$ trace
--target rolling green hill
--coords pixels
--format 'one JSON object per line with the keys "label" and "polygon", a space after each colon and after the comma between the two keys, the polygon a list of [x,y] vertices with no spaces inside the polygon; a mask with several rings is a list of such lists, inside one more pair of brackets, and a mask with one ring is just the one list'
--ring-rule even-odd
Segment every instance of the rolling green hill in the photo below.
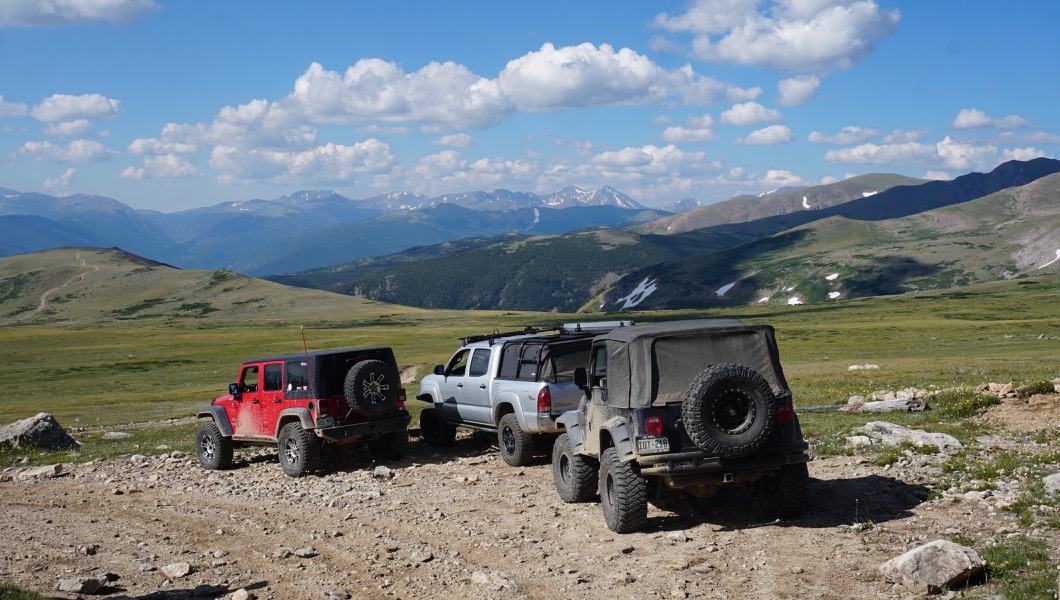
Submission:
{"label": "rolling green hill", "polygon": [[1060,272],[1060,174],[1053,174],[1018,188],[1012,188],[975,200],[895,219],[868,221],[835,216],[736,247],[665,262],[632,272],[604,296],[606,308],[656,309],[767,303],[808,303],[954,287],[984,281]]}

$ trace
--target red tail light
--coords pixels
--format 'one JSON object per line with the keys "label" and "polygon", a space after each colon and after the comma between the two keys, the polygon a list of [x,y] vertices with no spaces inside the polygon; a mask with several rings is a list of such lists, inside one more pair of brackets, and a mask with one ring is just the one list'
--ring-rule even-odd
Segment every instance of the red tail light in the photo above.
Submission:
{"label": "red tail light", "polygon": [[549,387],[546,385],[539,391],[537,399],[537,409],[538,413],[551,413],[552,407],[552,401]]}
{"label": "red tail light", "polygon": [[405,403],[407,398],[405,389],[403,387],[399,387],[397,397],[397,406],[400,410],[405,408]]}
{"label": "red tail light", "polygon": [[645,433],[648,435],[655,436],[661,435],[663,431],[663,422],[661,417],[657,416],[650,416],[645,419],[644,424]]}
{"label": "red tail light", "polygon": [[786,403],[777,405],[776,414],[776,420],[779,425],[787,425],[793,423],[794,412],[791,405]]}

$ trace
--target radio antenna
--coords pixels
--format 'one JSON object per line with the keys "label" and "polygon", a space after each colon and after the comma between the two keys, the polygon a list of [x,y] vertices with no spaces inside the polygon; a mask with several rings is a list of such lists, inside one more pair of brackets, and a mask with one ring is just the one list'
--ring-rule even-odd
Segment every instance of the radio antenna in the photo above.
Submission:
{"label": "radio antenna", "polygon": [[304,330],[304,326],[300,325],[300,329],[303,346],[306,358],[306,364],[309,386],[311,391],[311,395],[315,395],[315,388],[313,380],[313,370],[308,351]]}

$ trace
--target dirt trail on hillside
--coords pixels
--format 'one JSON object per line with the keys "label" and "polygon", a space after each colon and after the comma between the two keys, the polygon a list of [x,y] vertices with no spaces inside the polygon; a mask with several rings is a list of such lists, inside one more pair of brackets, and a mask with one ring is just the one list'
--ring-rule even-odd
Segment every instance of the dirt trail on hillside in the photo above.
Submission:
{"label": "dirt trail on hillside", "polygon": [[[748,492],[736,486],[705,500],[674,493],[650,507],[647,531],[620,536],[606,529],[598,503],[564,505],[554,491],[550,466],[545,458],[526,468],[506,467],[486,436],[462,436],[455,447],[438,451],[414,439],[407,458],[378,471],[365,450],[329,453],[325,473],[297,480],[284,476],[271,450],[238,451],[234,470],[204,472],[192,456],[135,457],[68,466],[64,477],[21,482],[18,469],[3,472],[13,481],[0,482],[0,580],[63,598],[76,596],[53,591],[59,579],[113,573],[121,577],[106,590],[108,598],[169,598],[224,595],[244,588],[260,599],[395,598],[533,598],[537,599],[692,598],[903,598],[915,596],[880,580],[876,569],[883,562],[921,544],[960,533],[980,546],[1028,530],[991,498],[946,496],[928,501],[944,455],[918,455],[886,468],[856,456],[817,458],[810,464],[812,509],[807,516],[786,522],[764,520]],[[189,562],[193,573],[180,579],[165,576],[164,566]],[[1035,530],[1055,554],[1060,543],[1056,530]]]}
{"label": "dirt trail on hillside", "polygon": [[[99,270],[99,267],[94,265],[88,271],[72,277],[68,280],[58,286],[45,291],[40,297],[38,306],[33,310],[27,313],[21,314],[10,320],[10,322],[15,322],[37,315],[47,307],[47,301],[48,297],[73,284],[83,282],[86,276]],[[82,267],[87,267],[87,263],[81,256],[81,250],[75,252],[75,259],[79,261]]]}

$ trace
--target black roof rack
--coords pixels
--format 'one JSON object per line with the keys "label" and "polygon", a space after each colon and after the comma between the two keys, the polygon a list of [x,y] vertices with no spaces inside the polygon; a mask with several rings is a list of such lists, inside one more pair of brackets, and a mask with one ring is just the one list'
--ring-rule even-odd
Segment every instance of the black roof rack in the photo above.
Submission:
{"label": "black roof rack", "polygon": [[614,329],[633,325],[635,321],[602,321],[600,322],[587,322],[559,324],[548,326],[527,326],[520,330],[505,332],[495,331],[489,334],[475,335],[458,338],[463,345],[480,342],[487,341],[492,345],[495,339],[549,332],[557,332],[571,334],[603,333]]}

